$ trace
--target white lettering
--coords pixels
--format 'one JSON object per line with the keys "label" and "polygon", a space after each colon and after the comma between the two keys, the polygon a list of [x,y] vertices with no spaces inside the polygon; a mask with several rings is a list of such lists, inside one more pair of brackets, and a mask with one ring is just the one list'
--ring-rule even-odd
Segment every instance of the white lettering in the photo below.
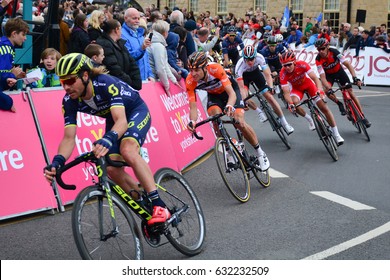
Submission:
{"label": "white lettering", "polygon": [[22,162],[23,158],[21,152],[17,150],[10,150],[9,153],[6,151],[0,152],[0,171],[7,171],[9,167],[7,164],[7,163],[14,169],[20,169],[24,167],[24,163]]}

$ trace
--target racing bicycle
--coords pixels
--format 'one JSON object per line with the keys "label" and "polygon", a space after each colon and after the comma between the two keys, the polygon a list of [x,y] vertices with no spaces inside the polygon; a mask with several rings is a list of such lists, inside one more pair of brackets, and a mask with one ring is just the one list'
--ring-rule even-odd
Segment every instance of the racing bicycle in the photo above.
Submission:
{"label": "racing bicycle", "polygon": [[[248,201],[250,197],[250,185],[249,180],[254,177],[265,188],[270,187],[270,176],[268,170],[262,171],[259,165],[257,156],[250,153],[245,147],[243,135],[236,125],[236,121],[232,118],[228,119],[221,119],[226,114],[222,113],[211,116],[206,119],[196,123],[195,128],[200,126],[209,122],[214,122],[218,127],[220,135],[216,140],[214,149],[217,165],[220,173],[226,186],[232,195],[239,201],[243,203]],[[230,136],[224,124],[231,124],[234,126],[237,137],[236,139]],[[204,138],[195,131],[192,133],[197,139],[201,140]]]}
{"label": "racing bicycle", "polygon": [[[108,156],[98,158],[90,151],[79,156],[58,170],[56,176],[57,183],[65,190],[75,190],[77,186],[65,184],[61,176],[64,172],[81,163],[92,166],[91,171],[93,185],[87,187],[78,194],[73,205],[71,222],[74,240],[82,259],[143,259],[144,255],[141,239],[141,232],[146,242],[154,248],[161,246],[169,242],[180,252],[188,256],[198,255],[202,250],[205,237],[205,219],[199,202],[189,183],[177,172],[168,168],[159,169],[154,176],[160,196],[172,215],[165,223],[150,226],[146,223],[152,216],[152,205],[143,188],[127,193],[107,176],[107,166],[122,167],[127,166],[126,162],[112,161]],[[141,230],[139,228],[131,212],[141,220]]]}
{"label": "racing bicycle", "polygon": [[275,131],[284,144],[288,149],[291,149],[291,146],[287,138],[287,133],[281,123],[278,116],[276,114],[272,108],[268,103],[265,97],[263,96],[262,91],[259,90],[253,82],[251,84],[255,91],[254,93],[249,90],[248,93],[248,97],[245,98],[244,102],[254,97],[255,97],[259,100],[260,106],[266,115],[270,125],[273,131]]}
{"label": "racing bicycle", "polygon": [[351,97],[349,91],[348,93],[348,88],[352,86],[353,85],[348,83],[343,86],[342,86],[338,80],[335,80],[339,87],[335,90],[331,92],[334,94],[338,91],[342,91],[343,99],[347,113],[346,115],[349,121],[353,122],[352,123],[357,129],[359,133],[363,132],[367,139],[367,141],[370,141],[370,137],[367,131],[367,129],[364,123],[363,124],[364,115]]}
{"label": "racing bicycle", "polygon": [[280,82],[279,73],[272,75],[273,79],[273,91],[282,102],[284,106],[284,108],[288,109],[288,104],[284,97],[283,91],[281,87]]}
{"label": "racing bicycle", "polygon": [[[320,139],[324,145],[326,149],[334,161],[338,160],[337,148],[337,144],[332,132],[329,124],[325,116],[318,107],[315,102],[315,99],[320,98],[319,94],[311,97],[307,91],[305,91],[307,98],[295,106],[296,108],[305,104],[309,108],[311,116],[314,122],[317,133]],[[299,116],[296,114],[297,118]]]}

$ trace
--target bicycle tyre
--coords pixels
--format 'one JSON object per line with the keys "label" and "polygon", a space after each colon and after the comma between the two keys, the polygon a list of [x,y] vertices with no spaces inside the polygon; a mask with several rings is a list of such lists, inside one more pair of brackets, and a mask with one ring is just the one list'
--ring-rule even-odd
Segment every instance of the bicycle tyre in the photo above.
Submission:
{"label": "bicycle tyre", "polygon": [[347,115],[355,128],[357,129],[358,133],[360,133],[362,132],[360,127],[358,124],[358,118],[357,120],[358,114],[357,116],[353,108],[355,104],[354,103],[351,98],[351,100],[346,100],[345,103],[346,105]]}
{"label": "bicycle tyre", "polygon": [[313,118],[317,133],[320,139],[324,145],[326,149],[334,161],[338,161],[338,155],[336,149],[337,145],[335,145],[335,141],[334,141],[333,137],[328,129],[329,124],[328,126],[325,122],[324,116],[318,115],[321,113],[319,112],[315,114],[312,114],[312,118]]}
{"label": "bicycle tyre", "polygon": [[256,179],[264,188],[268,188],[270,186],[271,182],[269,171],[269,169],[265,171],[263,171],[255,164],[253,164],[252,171],[253,174]]}
{"label": "bicycle tyre", "polygon": [[250,197],[250,188],[249,181],[245,167],[242,161],[241,156],[235,147],[231,144],[233,155],[231,155],[234,160],[234,168],[227,168],[227,164],[226,160],[227,156],[226,146],[229,145],[224,138],[221,137],[216,140],[214,151],[217,164],[220,173],[226,186],[232,195],[239,201],[243,203],[247,202]]}
{"label": "bicycle tyre", "polygon": [[184,177],[175,171],[169,168],[161,168],[154,175],[155,181],[159,186],[159,194],[161,198],[167,206],[171,213],[173,213],[185,204],[186,204],[190,207],[178,217],[179,222],[172,222],[165,233],[165,235],[174,248],[185,255],[190,256],[194,256],[200,253],[203,249],[206,233],[206,229],[205,220],[201,206],[193,190],[190,185]]}
{"label": "bicycle tyre", "polygon": [[291,149],[291,146],[287,139],[287,135],[284,129],[280,123],[276,114],[265,101],[261,101],[259,100],[268,119],[270,124],[273,131],[275,131],[284,144],[288,149]]}
{"label": "bicycle tyre", "polygon": [[118,232],[115,236],[108,237],[105,241],[101,239],[101,233],[108,234],[113,228],[111,215],[106,193],[100,186],[94,185],[86,188],[79,193],[74,202],[72,212],[72,231],[75,242],[82,259],[117,259],[140,260],[144,258],[143,249],[139,231],[136,223],[128,207],[116,193],[111,192],[112,200]]}
{"label": "bicycle tyre", "polygon": [[357,107],[355,103],[353,102],[351,102],[350,105],[356,117],[356,124],[359,128],[359,132],[363,132],[367,139],[367,141],[370,141],[370,137],[364,124],[363,123],[363,119],[360,112]]}

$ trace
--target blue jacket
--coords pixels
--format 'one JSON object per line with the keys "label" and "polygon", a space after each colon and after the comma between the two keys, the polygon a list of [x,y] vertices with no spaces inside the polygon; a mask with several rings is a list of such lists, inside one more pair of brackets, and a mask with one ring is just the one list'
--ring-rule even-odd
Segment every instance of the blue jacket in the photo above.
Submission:
{"label": "blue jacket", "polygon": [[300,30],[296,30],[296,35],[289,35],[289,37],[288,37],[286,42],[289,44],[294,43],[295,43],[295,46],[297,46],[302,43],[301,42],[300,40],[303,35],[303,34]]}
{"label": "blue jacket", "polygon": [[[6,36],[4,36],[0,38],[0,70],[2,82],[8,78],[16,78],[15,75],[10,72],[12,68],[14,65],[15,47],[13,45]],[[4,89],[3,82],[1,88]]]}
{"label": "blue jacket", "polygon": [[178,53],[177,52],[177,47],[179,43],[179,35],[173,32],[169,32],[167,37],[166,39],[167,47],[166,45],[168,60],[169,65],[173,68],[178,72],[182,70],[180,68],[177,64]]}
{"label": "blue jacket", "polygon": [[122,33],[121,37],[126,41],[125,46],[131,56],[135,59],[137,64],[139,67],[142,80],[146,80],[150,77],[155,78],[149,63],[149,56],[146,50],[142,50],[142,46],[144,39],[144,32],[145,32],[143,28],[137,28],[137,34],[129,27],[123,22],[122,29]]}
{"label": "blue jacket", "polygon": [[374,45],[374,39],[370,36],[369,35],[365,41],[363,37],[361,37],[358,41],[356,47],[356,56],[360,55],[359,54],[359,50],[361,49],[364,49],[366,47],[373,47]]}

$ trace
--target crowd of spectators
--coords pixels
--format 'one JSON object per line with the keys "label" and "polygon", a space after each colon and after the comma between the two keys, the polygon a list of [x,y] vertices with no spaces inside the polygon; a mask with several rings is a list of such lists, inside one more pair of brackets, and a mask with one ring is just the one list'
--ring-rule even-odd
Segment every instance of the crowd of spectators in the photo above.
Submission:
{"label": "crowd of spectators", "polygon": [[[386,24],[366,28],[345,23],[336,28],[327,19],[319,22],[314,18],[304,18],[304,26],[298,26],[297,21],[292,15],[285,27],[281,18],[270,17],[259,9],[255,10],[251,8],[241,18],[230,12],[225,16],[211,15],[210,11],[201,12],[197,15],[185,8],[179,9],[178,7],[157,9],[153,4],[147,7],[141,12],[134,8],[122,7],[115,5],[104,5],[92,4],[88,1],[78,1],[62,0],[58,11],[60,34],[59,50],[47,49],[45,44],[40,45],[34,40],[34,61],[30,68],[39,67],[44,73],[44,81],[39,81],[31,86],[59,86],[58,82],[54,75],[52,66],[61,56],[71,52],[85,53],[98,65],[104,65],[111,74],[120,78],[136,89],[142,89],[142,81],[151,81],[160,80],[167,94],[170,94],[169,80],[173,83],[179,85],[179,81],[188,75],[187,57],[198,50],[221,52],[225,41],[252,39],[259,41],[258,51],[265,46],[267,37],[281,34],[285,43],[305,48],[314,44],[318,38],[326,38],[332,46],[345,50],[355,48],[357,57],[360,51],[368,47],[377,47],[388,53],[390,33],[388,33]],[[14,87],[17,79],[25,75],[24,71],[13,64],[12,50],[23,43],[21,39],[29,30],[25,30],[26,25],[17,30],[19,41],[14,41],[6,26],[2,31],[1,45],[9,45],[10,53],[0,55],[1,91]],[[47,18],[49,0],[36,0],[33,4],[33,20],[44,22]],[[10,21],[9,7],[13,0],[2,0],[0,7],[0,15]],[[10,110],[12,106],[3,106],[5,102],[0,95],[0,109]],[[17,17],[22,17],[22,3],[18,7]],[[39,31],[40,25],[34,25],[30,31]],[[12,20],[8,27],[12,26]]]}

